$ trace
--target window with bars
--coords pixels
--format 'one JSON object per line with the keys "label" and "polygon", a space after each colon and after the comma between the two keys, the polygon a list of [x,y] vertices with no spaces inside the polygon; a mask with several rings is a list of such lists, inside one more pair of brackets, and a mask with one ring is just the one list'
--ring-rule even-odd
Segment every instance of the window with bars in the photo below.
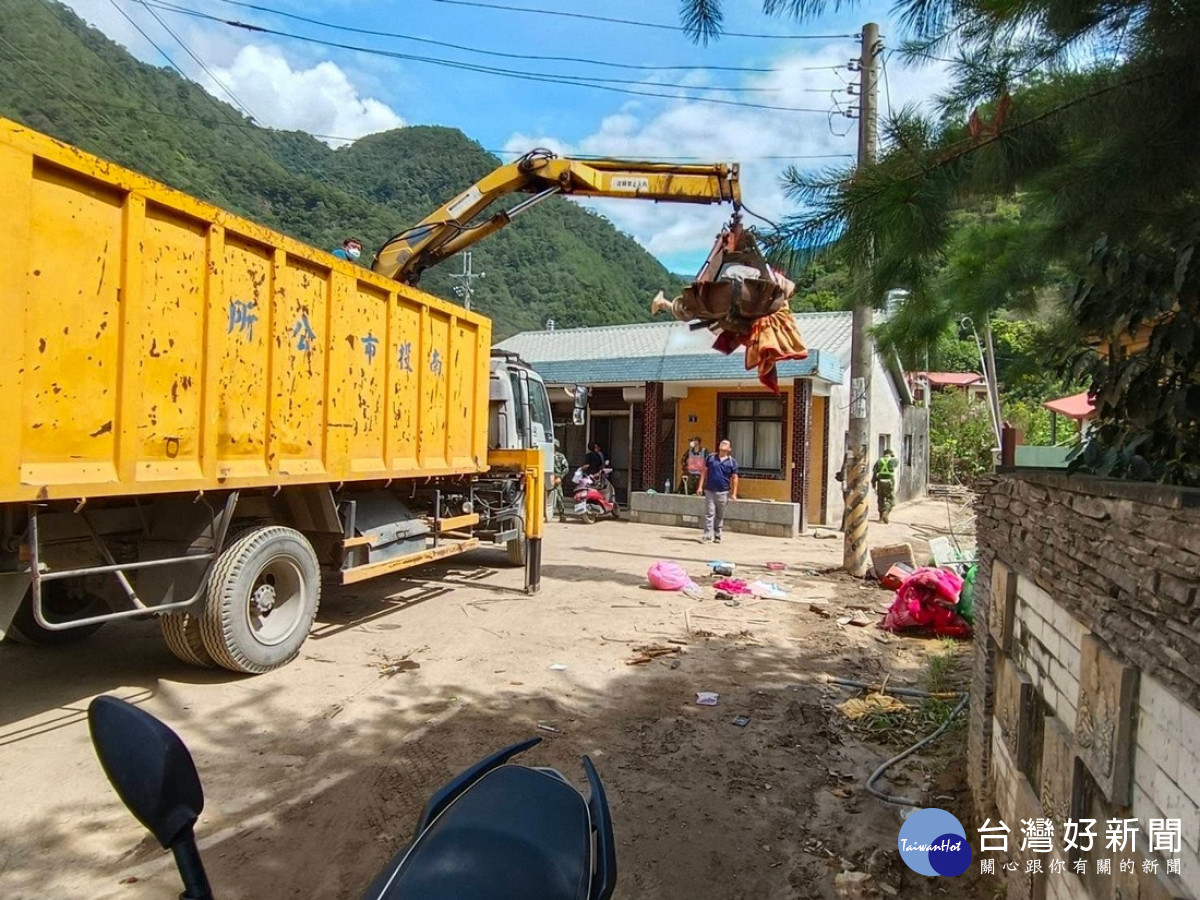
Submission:
{"label": "window with bars", "polygon": [[733,453],[743,473],[780,477],[783,473],[784,432],[785,404],[781,398],[723,398],[721,411],[724,424],[724,434],[732,443]]}

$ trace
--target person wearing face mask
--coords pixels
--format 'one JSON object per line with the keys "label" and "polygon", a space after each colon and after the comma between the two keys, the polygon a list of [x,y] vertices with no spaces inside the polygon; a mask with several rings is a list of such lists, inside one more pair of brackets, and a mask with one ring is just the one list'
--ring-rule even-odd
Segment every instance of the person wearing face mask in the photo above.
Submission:
{"label": "person wearing face mask", "polygon": [[361,255],[362,247],[361,241],[356,238],[348,238],[342,242],[342,246],[333,251],[333,255],[338,258],[353,261],[357,261]]}

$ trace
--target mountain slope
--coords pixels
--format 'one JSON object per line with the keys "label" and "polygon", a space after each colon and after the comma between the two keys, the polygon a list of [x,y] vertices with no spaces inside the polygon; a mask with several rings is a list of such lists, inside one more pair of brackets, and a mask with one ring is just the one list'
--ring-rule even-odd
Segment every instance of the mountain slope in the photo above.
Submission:
{"label": "mountain slope", "polygon": [[[191,194],[320,247],[333,248],[348,234],[363,239],[367,256],[393,234],[414,223],[501,163],[456,129],[416,126],[370,136],[336,151],[306,134],[262,129],[171,70],[143,64],[53,0],[0,0],[0,114],[134,169]],[[646,320],[649,300],[658,289],[670,291],[680,285],[651,255],[601,217],[561,198],[551,198],[473,249],[475,271],[487,274],[475,283],[473,307],[494,318],[497,339],[520,330],[539,328],[551,317],[562,327]],[[421,287],[452,299],[450,274],[462,265],[454,257],[426,274]]]}

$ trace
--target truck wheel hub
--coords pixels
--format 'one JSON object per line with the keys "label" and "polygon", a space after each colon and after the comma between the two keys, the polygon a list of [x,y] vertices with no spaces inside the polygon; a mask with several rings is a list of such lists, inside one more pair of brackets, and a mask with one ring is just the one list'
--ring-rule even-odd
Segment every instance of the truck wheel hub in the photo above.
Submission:
{"label": "truck wheel hub", "polygon": [[265,584],[258,587],[251,596],[251,603],[259,614],[264,616],[268,615],[274,607],[276,600],[276,592],[273,585]]}

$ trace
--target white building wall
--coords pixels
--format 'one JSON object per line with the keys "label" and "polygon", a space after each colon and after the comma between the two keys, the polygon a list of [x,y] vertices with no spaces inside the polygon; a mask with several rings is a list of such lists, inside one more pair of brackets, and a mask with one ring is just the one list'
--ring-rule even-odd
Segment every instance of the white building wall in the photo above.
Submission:
{"label": "white building wall", "polygon": [[[898,457],[902,455],[903,413],[900,395],[891,377],[882,364],[878,354],[874,354],[872,372],[870,406],[871,428],[868,446],[869,464],[873,466],[879,454],[879,435],[889,435],[892,452]],[[830,398],[828,489],[828,526],[840,527],[843,508],[842,484],[835,479],[843,463],[849,425],[850,389],[849,369],[847,366],[843,384],[831,386]],[[872,502],[871,518],[878,517]]]}

